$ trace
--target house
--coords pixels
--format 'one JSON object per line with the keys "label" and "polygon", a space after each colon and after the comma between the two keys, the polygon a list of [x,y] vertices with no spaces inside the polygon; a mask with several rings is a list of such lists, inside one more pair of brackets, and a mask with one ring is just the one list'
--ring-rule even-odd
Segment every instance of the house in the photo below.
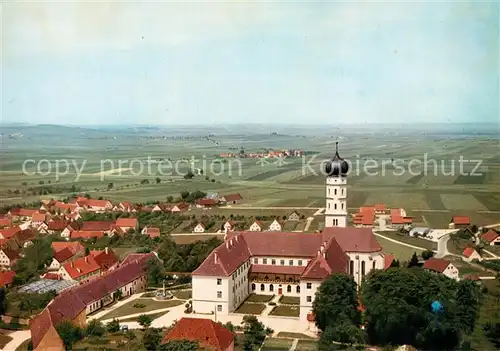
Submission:
{"label": "house", "polygon": [[411,217],[407,217],[405,211],[402,209],[391,209],[390,212],[391,219],[391,224],[392,228],[396,229],[400,228],[407,227],[412,224],[412,219]]}
{"label": "house", "polygon": [[48,221],[47,226],[47,232],[51,234],[55,233],[59,233],[61,232],[69,226],[71,222],[69,220],[59,219],[56,219]]}
{"label": "house", "polygon": [[152,259],[158,259],[154,253],[147,254],[134,254],[132,259],[128,259],[129,255],[121,265],[106,275],[76,286],[64,291],[53,299],[42,312],[30,322],[31,339],[34,351],[59,350],[64,350],[62,340],[54,327],[64,320],[71,321],[74,326],[85,327],[87,315],[100,309],[110,304],[115,300],[117,290],[124,297],[137,293],[145,291],[147,280],[147,263]]}
{"label": "house", "polygon": [[489,231],[481,235],[481,239],[488,243],[488,244],[492,246],[496,245],[500,245],[500,234],[495,231],[491,229]]}
{"label": "house", "polygon": [[369,211],[365,210],[362,212],[356,213],[353,219],[353,223],[355,227],[374,227],[375,215],[374,211]]}
{"label": "house", "polygon": [[11,240],[14,240],[18,247],[22,248],[27,247],[33,244],[33,240],[36,238],[37,234],[33,229],[29,228],[17,232]]}
{"label": "house", "polygon": [[378,214],[383,214],[385,213],[387,209],[386,210],[386,205],[384,204],[375,204],[374,209],[375,209],[375,213]]}
{"label": "house", "polygon": [[270,231],[280,231],[282,230],[282,226],[280,222],[276,219],[270,224],[270,225],[268,229]]}
{"label": "house", "polygon": [[223,224],[223,228],[222,228],[225,232],[234,230],[234,226],[232,222],[231,221],[227,221]]}
{"label": "house", "polygon": [[46,217],[47,217],[46,213],[35,212],[32,216],[31,219],[31,226],[35,228],[39,227],[40,225],[46,221]]}
{"label": "house", "polygon": [[42,222],[41,224],[33,228],[40,234],[48,234],[48,224],[46,222]]}
{"label": "house", "polygon": [[115,222],[113,221],[84,221],[80,229],[84,231],[101,231],[106,233],[107,234],[112,231],[115,226]]}
{"label": "house", "polygon": [[475,260],[481,261],[482,259],[480,255],[475,249],[471,247],[464,248],[463,255],[465,259],[465,260],[469,262]]}
{"label": "house", "polygon": [[334,273],[351,274],[358,285],[372,269],[385,269],[385,255],[370,228],[356,228],[326,227],[322,233],[282,232],[232,232],[220,246],[213,250],[201,265],[192,273],[193,309],[195,313],[215,313],[226,315],[236,310],[251,293],[274,295],[272,294],[300,297],[300,320],[307,321],[307,315],[311,312],[315,294],[324,279]]}
{"label": "house", "polygon": [[242,196],[238,193],[234,193],[236,194],[230,194],[222,196],[219,201],[224,204],[226,205],[229,204],[235,204],[239,203],[243,200]]}
{"label": "house", "polygon": [[298,212],[294,211],[289,215],[288,216],[288,220],[291,221],[296,221],[300,220],[300,216]]}
{"label": "house", "polygon": [[108,200],[86,199],[84,200],[86,201],[77,201],[77,204],[81,204],[86,207],[87,211],[98,212],[103,212],[110,211],[114,208],[113,207],[112,203]]}
{"label": "house", "polygon": [[0,274],[0,288],[7,288],[11,286],[13,282],[16,272],[12,271],[8,270],[10,271],[1,271]]}
{"label": "house", "polygon": [[74,280],[79,282],[88,280],[101,274],[101,267],[97,263],[92,255],[82,257],[70,262],[66,263],[61,266],[57,272],[63,280]]}
{"label": "house", "polygon": [[259,232],[263,230],[264,228],[261,222],[260,221],[256,221],[249,227],[249,231],[255,232]]}
{"label": "house", "polygon": [[25,221],[30,220],[34,213],[38,212],[38,210],[36,209],[12,208],[8,213],[13,219],[16,219],[21,221]]}
{"label": "house", "polygon": [[16,235],[19,232],[23,230],[21,227],[17,226],[16,227],[12,227],[6,228],[0,230],[0,239],[10,239]]}
{"label": "house", "polygon": [[464,228],[471,225],[471,221],[470,217],[466,216],[454,216],[451,221],[449,225],[450,230],[451,229]]}
{"label": "house", "polygon": [[160,228],[154,227],[144,227],[142,231],[141,230],[141,234],[147,235],[151,238],[161,237],[160,236]]}
{"label": "house", "polygon": [[67,214],[69,214],[80,211],[84,208],[81,207],[77,204],[67,204],[63,202],[56,202],[51,208],[50,210],[56,213]]}
{"label": "house", "polygon": [[190,205],[187,203],[180,203],[173,206],[172,205],[171,212],[174,213],[184,212],[188,210],[189,210]]}
{"label": "house", "polygon": [[59,270],[62,265],[84,255],[85,249],[80,242],[74,241],[76,242],[52,242],[51,246],[54,252],[52,261],[47,270]]}
{"label": "house", "polygon": [[0,229],[3,228],[12,226],[12,220],[10,218],[6,217],[2,217],[1,219],[0,217]]}
{"label": "house", "polygon": [[137,218],[118,218],[116,221],[116,226],[120,228],[124,233],[128,232],[130,230],[137,230],[138,228],[138,222]]}
{"label": "house", "polygon": [[234,351],[234,334],[219,323],[214,322],[210,319],[196,318],[191,318],[183,317],[176,323],[172,329],[167,332],[161,342],[162,345],[174,340],[187,340],[196,342],[204,349],[218,351]]}
{"label": "house", "polygon": [[205,226],[204,224],[200,222],[201,223],[199,223],[194,227],[193,232],[197,233],[201,233],[205,232]]}
{"label": "house", "polygon": [[213,199],[205,198],[201,198],[203,199],[199,199],[196,204],[196,207],[201,208],[208,208],[217,206],[218,204],[217,200]]}
{"label": "house", "polygon": [[21,256],[20,257],[20,252],[13,249],[7,246],[3,246],[0,250],[0,267],[7,268],[12,267]]}
{"label": "house", "polygon": [[90,252],[90,256],[92,256],[101,269],[102,272],[105,272],[107,270],[112,269],[119,263],[119,259],[113,251],[107,247],[103,250],[91,250]]}
{"label": "house", "polygon": [[459,279],[459,272],[457,268],[449,261],[442,259],[434,258],[430,258],[424,262],[423,268],[430,271],[443,274],[449,278],[457,280]]}
{"label": "house", "polygon": [[118,211],[127,212],[133,212],[134,210],[134,205],[129,202],[121,202],[116,206],[115,206],[114,210]]}
{"label": "house", "polygon": [[102,231],[92,231],[76,230],[72,232],[71,231],[70,238],[73,239],[81,239],[86,240],[94,238],[100,238],[106,235],[106,233]]}
{"label": "house", "polygon": [[81,226],[79,223],[80,222],[70,222],[65,229],[64,228],[60,234],[61,237],[65,238],[69,238],[74,231],[80,230]]}

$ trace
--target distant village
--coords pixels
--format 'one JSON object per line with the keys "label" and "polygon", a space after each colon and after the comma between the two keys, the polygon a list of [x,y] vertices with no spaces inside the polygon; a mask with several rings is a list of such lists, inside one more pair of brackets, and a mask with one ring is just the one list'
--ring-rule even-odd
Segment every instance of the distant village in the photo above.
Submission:
{"label": "distant village", "polygon": [[242,148],[239,153],[221,153],[219,156],[223,158],[280,158],[297,157],[301,157],[306,153],[302,150],[297,149],[279,150],[270,150],[266,152],[248,153]]}

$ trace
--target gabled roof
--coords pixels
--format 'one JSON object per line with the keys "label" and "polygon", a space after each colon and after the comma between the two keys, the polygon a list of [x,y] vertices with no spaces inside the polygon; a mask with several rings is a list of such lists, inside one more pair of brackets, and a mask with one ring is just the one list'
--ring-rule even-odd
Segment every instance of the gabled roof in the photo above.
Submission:
{"label": "gabled roof", "polygon": [[46,215],[45,213],[35,212],[32,216],[32,222],[36,222],[45,221],[46,219]]}
{"label": "gabled roof", "polygon": [[106,207],[110,205],[112,203],[108,200],[89,199],[86,199],[85,204],[86,205],[92,207]]}
{"label": "gabled roof", "polygon": [[200,205],[206,206],[211,205],[216,205],[218,203],[217,200],[213,199],[205,198],[203,198],[199,200],[198,199],[197,204]]}
{"label": "gabled roof", "polygon": [[209,319],[195,318],[190,318],[182,317],[175,325],[164,337],[161,343],[164,344],[172,340],[186,340],[197,341],[201,347],[208,348],[218,351],[225,351],[234,341],[234,334],[219,323],[217,323]]}
{"label": "gabled roof", "polygon": [[184,209],[189,208],[190,205],[187,203],[177,203],[179,204],[175,204],[171,207],[173,208],[176,207],[180,209],[180,210]]}
{"label": "gabled roof", "polygon": [[470,247],[466,247],[463,252],[463,255],[468,258],[475,252],[477,251],[474,248]]}
{"label": "gabled roof", "polygon": [[482,239],[490,243],[497,239],[500,235],[496,231],[492,230],[489,230],[489,231],[481,235],[481,239]]}
{"label": "gabled roof", "polygon": [[143,229],[143,233],[146,235],[149,235],[150,238],[160,237],[160,228],[154,227],[147,227]]}
{"label": "gabled roof", "polygon": [[10,218],[4,217],[5,218],[0,218],[0,228],[3,227],[8,227],[12,225],[12,220]]}
{"label": "gabled roof", "polygon": [[0,288],[10,284],[12,283],[14,278],[16,274],[16,272],[12,271],[1,271],[0,274]]}
{"label": "gabled roof", "polygon": [[204,230],[205,228],[205,227],[204,223],[200,222],[194,227],[196,227],[201,226]]}
{"label": "gabled roof", "polygon": [[35,231],[30,228],[29,228],[22,230],[14,235],[15,240],[19,243],[22,244],[26,242],[31,241],[35,239],[37,234]]}
{"label": "gabled roof", "polygon": [[53,258],[57,260],[57,262],[62,263],[66,261],[75,255],[75,253],[69,248],[67,247],[54,253]]}
{"label": "gabled roof", "polygon": [[447,267],[452,263],[448,261],[443,259],[435,258],[430,258],[424,262],[423,268],[426,269],[441,273],[443,273]]}
{"label": "gabled roof", "polygon": [[222,199],[223,197],[225,201],[229,202],[231,201],[235,201],[242,200],[242,196],[238,193],[234,193],[236,194],[230,194],[222,196]]}
{"label": "gabled roof", "polygon": [[325,236],[333,236],[336,240],[344,252],[378,252],[382,250],[382,248],[376,239],[371,228],[357,228],[349,227],[345,228],[337,227],[328,227],[323,230],[322,234]]}
{"label": "gabled roof", "polygon": [[4,254],[8,257],[11,262],[20,258],[20,252],[12,249],[12,248],[5,246],[0,249],[1,252],[2,250]]}
{"label": "gabled roof", "polygon": [[96,237],[96,238],[100,238],[104,236],[104,232],[102,231],[90,231],[76,230],[70,233],[72,234],[70,235],[72,239],[77,239],[79,238],[84,239],[88,239]]}
{"label": "gabled roof", "polygon": [[384,254],[384,269],[386,269],[390,267],[392,263],[395,258],[392,254],[386,254],[388,253]]}
{"label": "gabled roof", "polygon": [[101,268],[97,263],[93,256],[89,255],[64,264],[63,267],[68,274],[69,274],[72,279],[77,279],[83,276],[100,270]]}
{"label": "gabled roof", "polygon": [[84,221],[82,225],[81,230],[86,231],[106,231],[111,230],[115,223],[112,221]]}
{"label": "gabled roof", "polygon": [[110,249],[106,248],[105,250],[92,250],[90,251],[90,255],[94,258],[95,262],[99,265],[101,269],[105,269],[106,270],[114,265],[119,262],[119,260],[115,253]]}
{"label": "gabled roof", "polygon": [[13,237],[14,237],[14,235],[23,230],[18,226],[14,227],[7,228],[1,229],[0,228],[0,233],[5,239],[9,239]]}
{"label": "gabled roof", "polygon": [[116,221],[116,226],[121,227],[136,227],[138,223],[137,218],[118,218]]}
{"label": "gabled roof", "polygon": [[70,221],[61,219],[56,219],[58,220],[53,220],[48,222],[48,230],[61,231],[63,231],[70,223]]}
{"label": "gabled roof", "polygon": [[452,223],[460,225],[469,225],[471,222],[470,217],[466,216],[454,216],[452,219]]}
{"label": "gabled roof", "polygon": [[347,273],[349,258],[342,250],[335,239],[331,238],[329,243],[324,243],[322,247],[325,247],[324,252],[318,251],[316,257],[311,260],[304,271],[301,277],[303,279],[323,279],[334,273]]}
{"label": "gabled roof", "polygon": [[52,242],[51,246],[54,251],[55,252],[68,248],[75,254],[78,252],[83,252],[85,248],[84,247],[80,242],[76,241],[72,242],[68,242],[64,241],[65,242]]}

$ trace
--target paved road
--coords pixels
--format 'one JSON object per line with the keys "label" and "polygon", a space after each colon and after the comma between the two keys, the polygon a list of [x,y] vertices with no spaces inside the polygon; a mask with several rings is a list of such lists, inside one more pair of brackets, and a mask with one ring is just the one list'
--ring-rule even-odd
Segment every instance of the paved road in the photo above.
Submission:
{"label": "paved road", "polygon": [[21,331],[17,331],[9,334],[9,336],[13,338],[3,349],[3,350],[8,351],[14,351],[25,341],[29,339],[30,339],[31,335],[29,330],[25,330]]}

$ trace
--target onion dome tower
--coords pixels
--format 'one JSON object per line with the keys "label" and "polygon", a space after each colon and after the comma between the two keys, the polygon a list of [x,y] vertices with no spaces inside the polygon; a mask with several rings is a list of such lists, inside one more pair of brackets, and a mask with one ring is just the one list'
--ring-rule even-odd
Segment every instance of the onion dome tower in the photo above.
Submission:
{"label": "onion dome tower", "polygon": [[348,215],[347,210],[347,176],[349,169],[349,163],[340,156],[338,150],[338,142],[336,142],[336,151],[334,157],[325,164],[326,182],[326,198],[325,221],[325,227],[347,227],[347,219]]}

